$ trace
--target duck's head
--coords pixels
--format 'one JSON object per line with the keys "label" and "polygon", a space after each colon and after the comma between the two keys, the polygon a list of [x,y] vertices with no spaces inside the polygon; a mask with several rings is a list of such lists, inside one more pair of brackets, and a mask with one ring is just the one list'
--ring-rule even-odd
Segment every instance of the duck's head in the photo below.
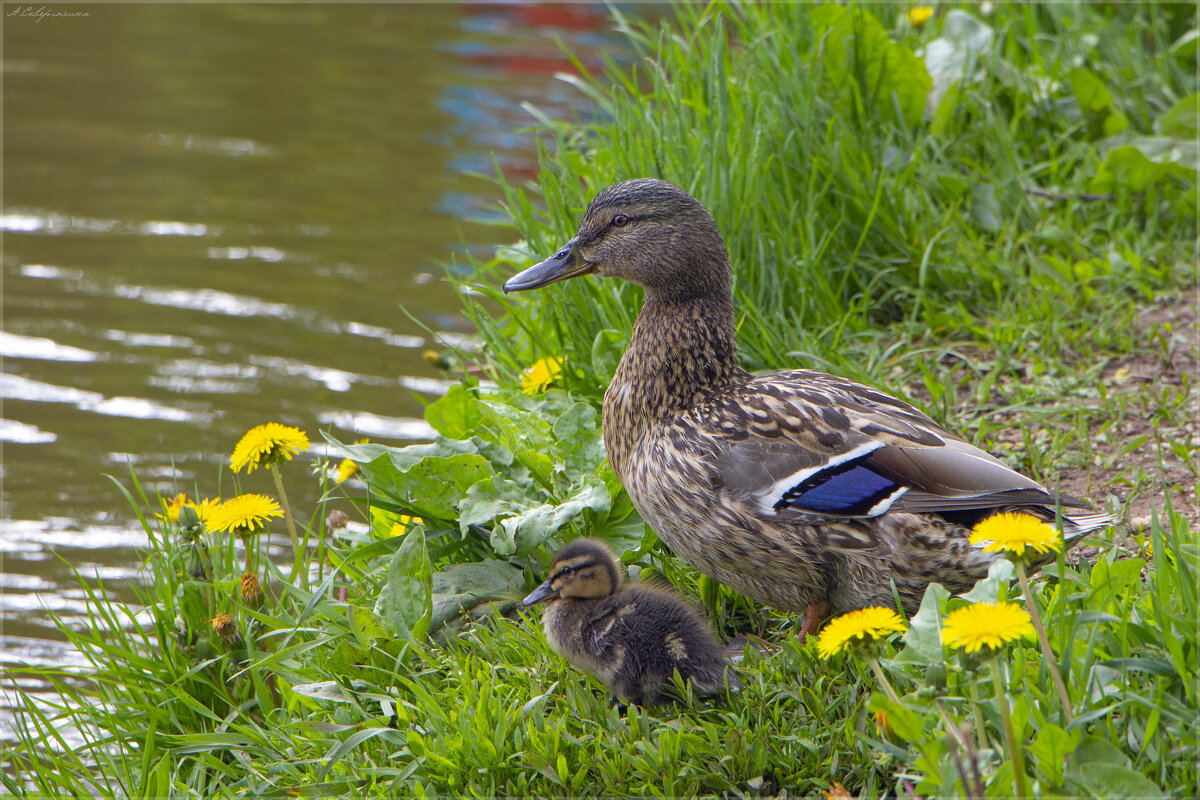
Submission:
{"label": "duck's head", "polygon": [[619,562],[609,548],[599,541],[588,539],[576,539],[564,546],[553,558],[549,572],[549,578],[522,601],[522,606],[529,606],[539,602],[561,598],[600,598],[613,594],[621,584],[622,574]]}
{"label": "duck's head", "polygon": [[505,293],[538,288],[558,281],[592,273],[602,276],[622,278],[645,287],[649,295],[680,296],[731,291],[731,270],[727,250],[717,226],[704,206],[681,188],[660,179],[642,178],[615,184],[604,189],[590,202],[576,235],[548,259],[510,278],[503,286]]}

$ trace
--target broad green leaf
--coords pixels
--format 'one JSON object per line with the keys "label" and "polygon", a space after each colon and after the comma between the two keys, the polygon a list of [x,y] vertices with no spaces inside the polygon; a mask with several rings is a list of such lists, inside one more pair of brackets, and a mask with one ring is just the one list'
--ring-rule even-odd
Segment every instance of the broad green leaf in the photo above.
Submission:
{"label": "broad green leaf", "polygon": [[510,600],[519,595],[524,585],[524,572],[505,561],[492,560],[459,564],[434,574],[432,581],[432,612],[430,632],[434,632],[459,615],[483,604],[503,600]]}
{"label": "broad green leaf", "polygon": [[450,387],[446,394],[426,407],[424,415],[426,421],[441,435],[453,439],[468,439],[475,433],[479,422],[479,414],[473,405],[477,395],[475,391],[459,384]]}
{"label": "broad green leaf", "polygon": [[1114,111],[1108,115],[1103,124],[1102,129],[1103,136],[1109,137],[1117,135],[1128,129],[1129,125],[1129,120],[1124,114],[1118,111]]}
{"label": "broad green leaf", "polygon": [[960,596],[972,602],[979,602],[994,603],[1007,598],[1007,590],[1014,577],[1015,571],[1012,563],[1005,558],[1000,557],[990,565],[987,577],[978,581],[973,588]]}
{"label": "broad green leaf", "polygon": [[[1195,184],[1196,170],[1189,165],[1152,161],[1135,145],[1123,145],[1112,150],[1088,185],[1090,191],[1105,192],[1124,191],[1134,193],[1141,192],[1153,185],[1174,178]],[[1193,144],[1185,149],[1190,153],[1190,164],[1196,164],[1197,147]],[[1139,143],[1146,144],[1146,137],[1142,137]]]}
{"label": "broad green leaf", "polygon": [[528,553],[545,542],[552,535],[587,508],[604,514],[611,508],[611,498],[606,487],[599,480],[593,480],[584,486],[575,496],[558,506],[546,504],[528,510],[516,516],[504,520],[492,530],[491,543],[497,554],[503,556]]}
{"label": "broad green leaf", "polygon": [[513,515],[528,508],[532,504],[526,491],[518,484],[498,475],[493,475],[472,485],[459,506],[459,530],[465,535],[471,525],[485,525],[498,517]]}
{"label": "broad green leaf", "polygon": [[[911,127],[919,124],[924,114],[926,97],[932,84],[924,64],[905,46],[892,42],[878,20],[868,12],[834,5],[817,7],[810,15],[810,20],[824,48],[824,74],[839,96],[838,102],[850,112],[870,101],[879,107],[884,117],[895,120],[898,107],[901,122]],[[851,79],[858,85],[851,87]]]}
{"label": "broad green leaf", "polygon": [[1098,764],[1107,764],[1127,767],[1131,765],[1130,759],[1118,748],[1108,740],[1095,736],[1085,736],[1071,754],[1068,763],[1068,771],[1076,772],[1088,769]]}
{"label": "broad green leaf", "polygon": [[1081,738],[1081,731],[1074,729],[1067,731],[1054,723],[1044,723],[1036,735],[1029,749],[1034,757],[1036,765],[1052,786],[1062,786],[1067,756],[1075,749]]}
{"label": "broad green leaf", "polygon": [[376,603],[375,611],[382,619],[391,624],[398,634],[413,641],[422,641],[428,632],[432,613],[432,571],[425,542],[424,529],[420,526],[414,526],[405,536],[402,544],[389,563],[387,580]]}
{"label": "broad green leaf", "polygon": [[910,625],[903,637],[905,647],[893,661],[900,663],[928,665],[943,663],[943,651],[940,635],[942,612],[946,601],[949,597],[949,591],[939,584],[932,583],[927,587],[918,611],[910,621]]}
{"label": "broad green leaf", "polygon": [[1183,98],[1157,119],[1154,124],[1155,130],[1160,136],[1173,137],[1195,140],[1200,132],[1200,94],[1194,93]]}
{"label": "broad green leaf", "polygon": [[445,457],[426,457],[406,469],[399,468],[394,457],[397,451],[392,451],[363,466],[363,472],[372,488],[412,509],[423,518],[450,520],[456,519],[458,505],[472,485],[493,473],[489,462],[479,454],[467,453]]}
{"label": "broad green leaf", "polygon": [[574,484],[586,477],[594,475],[604,459],[604,452],[600,442],[598,414],[592,406],[586,403],[578,402],[566,410],[553,425],[553,433],[559,441],[566,477]]}
{"label": "broad green leaf", "polygon": [[1095,74],[1081,67],[1076,67],[1068,72],[1067,77],[1077,102],[1081,110],[1089,114],[1098,114],[1108,109],[1112,104],[1112,94]]}
{"label": "broad green leaf", "polygon": [[523,464],[530,470],[545,487],[552,487],[555,468],[555,461],[553,457],[553,439],[551,426],[536,414],[497,402],[480,399],[475,403],[480,412],[482,424],[490,428],[497,435],[497,441],[505,446]]}
{"label": "broad green leaf", "polygon": [[1085,788],[1096,797],[1124,800],[1128,798],[1162,798],[1168,796],[1163,790],[1143,774],[1127,767],[1105,763],[1090,765],[1073,776]]}
{"label": "broad green leaf", "polygon": [[405,470],[425,458],[432,456],[444,457],[464,453],[474,453],[478,450],[473,442],[438,437],[431,443],[416,444],[400,448],[396,448],[374,443],[347,445],[338,441],[327,434],[323,434],[333,450],[344,457],[363,465],[377,460],[382,454],[387,453],[398,469]]}
{"label": "broad green leaf", "polygon": [[886,711],[888,722],[896,736],[900,739],[907,742],[916,742],[924,737],[924,719],[922,714],[907,708],[901,704],[892,702],[881,695],[877,694],[871,698],[868,707],[869,711]]}

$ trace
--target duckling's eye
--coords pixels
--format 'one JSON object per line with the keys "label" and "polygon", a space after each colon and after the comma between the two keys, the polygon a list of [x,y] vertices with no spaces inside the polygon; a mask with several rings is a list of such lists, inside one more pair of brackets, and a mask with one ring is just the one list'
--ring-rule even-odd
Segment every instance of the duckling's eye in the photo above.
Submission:
{"label": "duckling's eye", "polygon": [[630,220],[626,215],[618,214],[612,218],[611,225],[615,227],[623,227],[628,224]]}
{"label": "duckling's eye", "polygon": [[564,577],[570,574],[574,571],[574,568],[570,566],[565,566],[560,570],[559,575],[560,577]]}

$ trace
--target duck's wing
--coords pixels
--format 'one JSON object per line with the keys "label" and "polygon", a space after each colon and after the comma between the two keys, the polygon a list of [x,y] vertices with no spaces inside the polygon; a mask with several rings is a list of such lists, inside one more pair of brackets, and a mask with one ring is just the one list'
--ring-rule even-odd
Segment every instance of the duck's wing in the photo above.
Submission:
{"label": "duck's wing", "polygon": [[889,512],[942,512],[1018,505],[1087,506],[1074,498],[1057,496],[987,453],[952,436],[917,409],[893,397],[854,382],[813,371],[797,370],[758,378],[714,396],[705,407],[708,430],[719,443],[716,458],[718,478],[724,490],[744,500],[761,516],[781,519],[874,517]]}

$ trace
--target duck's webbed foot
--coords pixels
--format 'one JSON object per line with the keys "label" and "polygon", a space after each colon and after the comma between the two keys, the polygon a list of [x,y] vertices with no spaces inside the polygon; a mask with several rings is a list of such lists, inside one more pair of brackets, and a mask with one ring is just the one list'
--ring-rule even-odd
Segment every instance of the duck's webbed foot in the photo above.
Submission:
{"label": "duck's webbed foot", "polygon": [[822,624],[829,614],[830,604],[826,598],[818,602],[809,604],[805,612],[800,631],[800,642],[806,641],[809,636],[815,636],[819,630]]}

